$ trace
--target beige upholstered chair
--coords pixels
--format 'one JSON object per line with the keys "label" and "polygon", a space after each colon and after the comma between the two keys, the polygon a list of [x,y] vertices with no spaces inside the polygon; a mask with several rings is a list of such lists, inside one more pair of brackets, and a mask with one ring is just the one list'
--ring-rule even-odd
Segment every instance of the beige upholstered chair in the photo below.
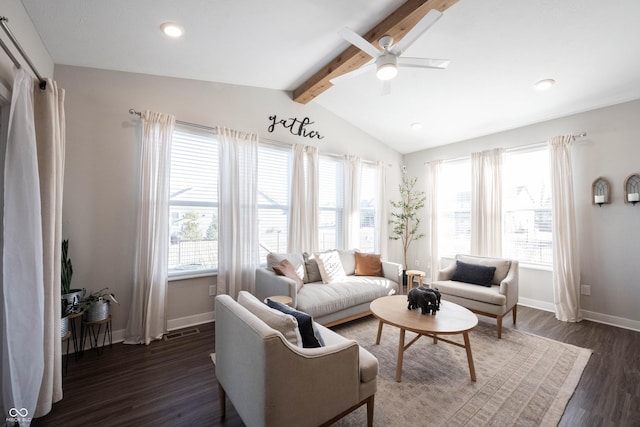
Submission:
{"label": "beige upholstered chair", "polygon": [[372,426],[375,394],[377,386],[378,361],[375,357],[352,340],[347,339],[320,325],[316,325],[325,343],[325,347],[313,348],[302,348],[290,343],[281,332],[273,329],[250,311],[227,295],[216,296],[215,322],[216,356],[215,371],[219,386],[221,413],[224,418],[226,396],[230,399],[246,426],[311,426],[328,425],[366,403],[367,409],[368,426]]}
{"label": "beige upholstered chair", "polygon": [[465,282],[452,280],[456,271],[456,262],[445,268],[438,273],[438,280],[430,285],[439,289],[443,299],[456,303],[478,314],[497,318],[497,336],[501,339],[502,327],[502,318],[511,310],[514,324],[516,323],[518,295],[519,264],[517,260],[513,260],[465,255],[457,255],[455,260],[468,264],[492,267],[496,268],[493,278],[487,286],[482,286]]}

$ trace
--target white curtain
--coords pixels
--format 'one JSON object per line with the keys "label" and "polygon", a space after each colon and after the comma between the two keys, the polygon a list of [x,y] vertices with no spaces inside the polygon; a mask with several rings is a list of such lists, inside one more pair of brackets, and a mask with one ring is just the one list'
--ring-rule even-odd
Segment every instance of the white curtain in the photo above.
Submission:
{"label": "white curtain", "polygon": [[361,159],[355,156],[345,155],[345,173],[344,186],[345,190],[344,205],[344,221],[345,249],[359,248],[360,238],[359,234],[360,228],[360,195]]}
{"label": "white curtain", "polygon": [[502,166],[504,149],[499,148],[480,152],[472,153],[471,230],[471,253],[476,255],[496,257],[502,257]]}
{"label": "white curtain", "polygon": [[552,199],[553,284],[556,309],[556,319],[563,321],[576,322],[582,320],[580,309],[580,276],[574,203],[572,169],[570,147],[573,140],[573,135],[555,136],[548,143],[550,156]]}
{"label": "white curtain", "polygon": [[52,409],[52,404],[62,399],[61,356],[60,324],[61,310],[60,298],[61,275],[62,211],[65,147],[65,133],[64,90],[59,88],[54,80],[47,79],[46,88],[42,91],[36,81],[34,85],[35,126],[38,157],[41,205],[43,252],[44,318],[44,372],[35,417],[45,416]]}
{"label": "white curtain", "polygon": [[318,202],[319,198],[318,179],[318,168],[319,160],[317,147],[293,144],[293,159],[289,216],[288,252],[318,251]]}
{"label": "white curtain", "polygon": [[377,161],[378,176],[378,180],[377,184],[378,188],[378,193],[376,199],[375,214],[376,212],[375,223],[375,242],[376,250],[381,256],[381,258],[386,260],[388,255],[388,210],[387,208],[388,204],[386,196],[386,174],[387,164],[382,161]]}
{"label": "white curtain", "polygon": [[219,261],[217,284],[217,294],[230,294],[234,299],[242,289],[253,293],[255,270],[259,264],[258,216],[257,203],[257,179],[258,135],[244,133],[220,127],[217,130],[219,141],[220,184],[219,193]]}
{"label": "white curtain", "polygon": [[144,111],[141,116],[143,126],[139,185],[135,265],[132,301],[125,336],[125,344],[149,344],[152,340],[161,338],[165,331],[165,302],[168,274],[169,204],[170,151],[175,119],[173,115]]}
{"label": "white curtain", "polygon": [[29,418],[34,416],[44,372],[44,295],[41,203],[36,140],[34,125],[33,79],[23,70],[17,70],[14,78],[7,141],[3,167],[3,225],[1,318],[2,338],[0,345],[2,349],[2,413],[4,417],[15,415],[20,425],[30,425]]}
{"label": "white curtain", "polygon": [[430,234],[430,262],[429,264],[431,280],[436,282],[440,268],[440,263],[438,247],[438,193],[439,177],[442,165],[442,160],[437,160],[428,163],[427,172],[427,186],[430,196],[427,200],[430,220],[429,226]]}

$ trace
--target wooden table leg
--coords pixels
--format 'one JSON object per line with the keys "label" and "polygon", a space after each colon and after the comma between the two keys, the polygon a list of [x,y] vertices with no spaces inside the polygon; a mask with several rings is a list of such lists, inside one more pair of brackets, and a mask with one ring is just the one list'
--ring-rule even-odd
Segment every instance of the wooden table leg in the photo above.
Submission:
{"label": "wooden table leg", "polygon": [[398,356],[396,374],[396,381],[401,382],[402,369],[405,337],[405,329],[401,328],[400,333],[398,351]]}
{"label": "wooden table leg", "polygon": [[377,334],[376,345],[379,345],[380,342],[383,325],[383,321],[381,320],[380,320]]}
{"label": "wooden table leg", "polygon": [[463,332],[464,341],[465,345],[465,350],[466,350],[469,368],[470,370],[471,380],[475,382],[476,380],[476,375],[474,365],[470,343],[468,332]]}

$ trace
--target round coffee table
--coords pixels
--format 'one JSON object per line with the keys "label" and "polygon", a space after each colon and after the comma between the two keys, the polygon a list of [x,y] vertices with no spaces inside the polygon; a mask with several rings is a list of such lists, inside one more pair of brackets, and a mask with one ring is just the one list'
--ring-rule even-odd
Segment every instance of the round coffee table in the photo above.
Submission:
{"label": "round coffee table", "polygon": [[[403,355],[408,348],[422,336],[428,336],[433,338],[435,344],[440,340],[466,349],[471,380],[476,382],[476,377],[468,333],[478,325],[478,317],[467,309],[454,303],[442,300],[439,310],[436,315],[427,314],[423,315],[420,309],[408,310],[407,295],[395,295],[378,298],[372,302],[370,308],[375,317],[379,318],[379,323],[376,344],[379,344],[384,323],[400,328],[396,374],[396,381],[401,382]],[[464,344],[443,338],[442,335],[453,335],[456,334],[463,334]],[[405,345],[405,334],[407,330],[417,333],[417,336]]]}

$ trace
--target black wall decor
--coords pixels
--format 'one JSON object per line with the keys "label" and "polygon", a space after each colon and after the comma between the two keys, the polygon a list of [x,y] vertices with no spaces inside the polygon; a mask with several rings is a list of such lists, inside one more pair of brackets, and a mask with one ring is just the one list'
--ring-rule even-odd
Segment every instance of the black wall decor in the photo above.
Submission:
{"label": "black wall decor", "polygon": [[282,119],[278,119],[276,115],[271,115],[269,118],[270,124],[268,127],[268,132],[273,132],[277,126],[281,126],[286,129],[288,129],[291,134],[304,137],[322,139],[325,137],[318,132],[307,128],[307,126],[314,124],[307,116],[302,119],[294,118]]}

